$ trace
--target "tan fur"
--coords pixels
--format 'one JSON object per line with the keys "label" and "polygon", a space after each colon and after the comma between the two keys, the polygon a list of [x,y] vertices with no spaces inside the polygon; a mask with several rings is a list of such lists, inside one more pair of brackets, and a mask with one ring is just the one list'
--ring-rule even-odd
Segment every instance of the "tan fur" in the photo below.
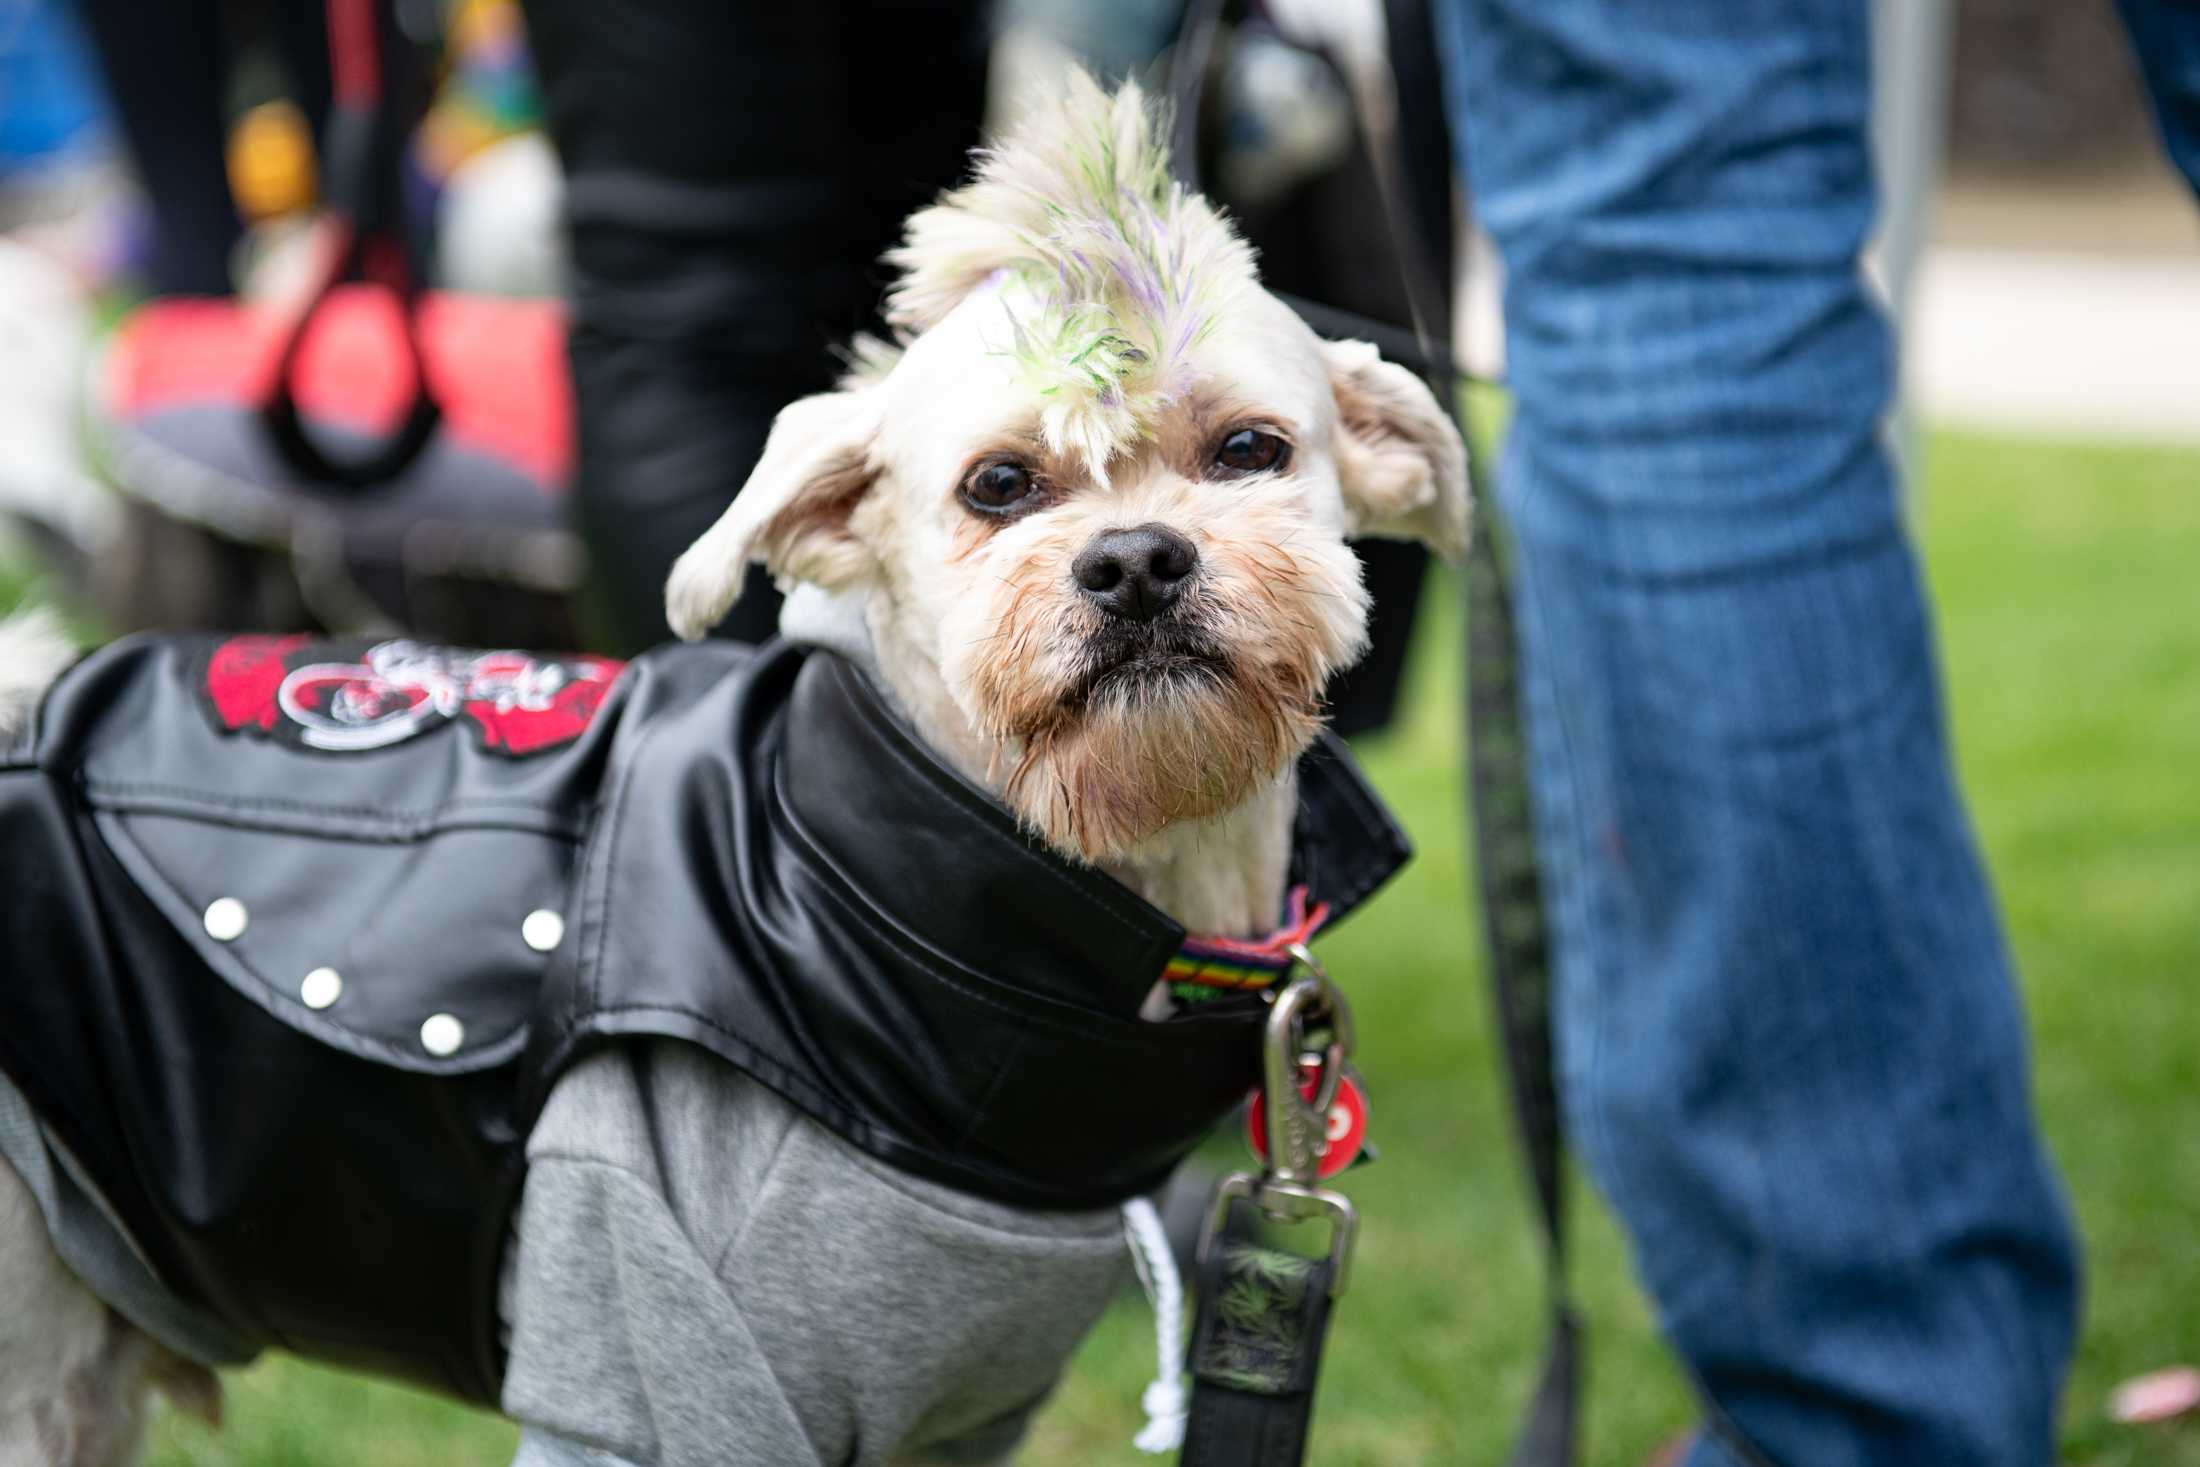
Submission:
{"label": "tan fur", "polygon": [[[975,594],[957,601],[941,633],[948,654],[943,671],[977,730],[1004,752],[993,780],[1006,802],[1052,845],[1088,861],[1115,858],[1175,823],[1210,819],[1235,807],[1281,773],[1317,732],[1322,684],[1364,651],[1366,600],[1354,559],[1336,538],[1310,535],[1307,519],[1270,485],[1193,483],[1160,468],[1132,491],[1081,494],[992,538],[970,573]],[[1080,593],[1068,570],[1077,552],[1102,530],[1159,522],[1186,534],[1200,550],[1201,568],[1181,614],[1188,628],[1221,649],[1221,665],[1164,682],[1151,678],[1080,695],[1103,618]]]}
{"label": "tan fur", "polygon": [[218,1426],[221,1413],[221,1386],[213,1373],[171,1353],[100,1303],[54,1253],[34,1199],[15,1171],[0,1160],[0,1467],[125,1467],[138,1459],[148,1395],[156,1389],[185,1411]]}
{"label": "tan fur", "polygon": [[[124,1467],[138,1458],[148,1395],[157,1391],[179,1409],[218,1427],[222,1412],[222,1389],[215,1373],[170,1352],[99,1302],[54,1253],[34,1198],[14,1170],[0,1160],[0,1467]],[[0,621],[0,740],[27,726],[47,688],[77,654],[59,618],[42,608]]]}
{"label": "tan fur", "polygon": [[734,506],[674,564],[667,586],[668,621],[677,634],[693,640],[722,619],[738,595],[751,560],[769,564],[778,576],[832,587],[858,578],[870,565],[866,550],[847,536],[848,521],[871,476],[870,446],[875,424],[865,409],[874,392],[860,387],[799,400],[780,412],[749,484]]}
{"label": "tan fur", "polygon": [[1455,426],[1416,375],[1381,359],[1373,346],[1360,342],[1324,343],[1339,414],[1337,460],[1356,535],[1423,540],[1446,556],[1462,555],[1468,546],[1470,508],[1465,490],[1465,451]]}

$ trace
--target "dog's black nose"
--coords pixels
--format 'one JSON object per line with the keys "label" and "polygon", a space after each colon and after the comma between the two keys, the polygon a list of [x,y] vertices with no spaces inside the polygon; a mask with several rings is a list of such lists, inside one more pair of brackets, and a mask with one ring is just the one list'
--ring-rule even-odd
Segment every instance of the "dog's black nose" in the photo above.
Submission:
{"label": "dog's black nose", "polygon": [[1133,528],[1106,530],[1095,536],[1075,557],[1071,570],[1084,595],[1111,615],[1133,621],[1151,621],[1168,609],[1178,598],[1198,561],[1198,551],[1189,539],[1162,524],[1150,523]]}

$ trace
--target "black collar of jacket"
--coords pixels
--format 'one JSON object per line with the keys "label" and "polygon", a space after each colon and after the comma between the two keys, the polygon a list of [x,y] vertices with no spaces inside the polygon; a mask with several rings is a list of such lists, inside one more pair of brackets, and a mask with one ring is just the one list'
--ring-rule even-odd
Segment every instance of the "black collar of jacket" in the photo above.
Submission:
{"label": "black collar of jacket", "polygon": [[[933,754],[892,710],[870,677],[837,655],[819,654],[814,673],[801,679],[789,715],[794,751],[784,766],[784,792],[825,856],[902,924],[945,953],[985,952],[993,968],[1074,1002],[1133,1016],[1187,936],[1184,927],[1100,870],[1072,865],[1024,833],[1005,809]],[[1303,758],[1291,873],[1332,908],[1332,924],[1393,875],[1410,855],[1405,839],[1362,778],[1342,743],[1326,736]],[[873,771],[864,800],[849,800],[838,783],[851,770]],[[910,843],[941,843],[940,862],[911,858]],[[975,845],[985,859],[968,860]]]}
{"label": "black collar of jacket", "polygon": [[[1183,927],[1104,874],[1068,863],[1019,830],[1011,815],[927,750],[862,671],[835,655],[780,645],[758,655],[704,647],[653,652],[628,671],[630,708],[574,898],[580,929],[552,965],[529,1057],[534,1103],[580,1052],[622,1035],[671,1034],[703,1045],[770,1086],[849,1141],[893,1164],[1019,1206],[1107,1205],[1156,1186],[1256,1082],[1265,1006],[1256,995],[1222,1000],[1155,1024],[1136,1011],[1186,936]],[[1406,843],[1337,742],[1324,738],[1302,760],[1292,873],[1340,916],[1379,886],[1409,855]]]}

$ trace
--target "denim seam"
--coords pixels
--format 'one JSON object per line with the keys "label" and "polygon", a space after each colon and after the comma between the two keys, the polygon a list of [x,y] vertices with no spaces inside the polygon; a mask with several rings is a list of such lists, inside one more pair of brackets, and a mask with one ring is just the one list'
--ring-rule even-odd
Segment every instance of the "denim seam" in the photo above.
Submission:
{"label": "denim seam", "polygon": [[[1549,688],[1544,698],[1528,695],[1526,712],[1532,720],[1539,700],[1549,711],[1548,726],[1556,740],[1555,758],[1566,767],[1560,786],[1537,796],[1531,779],[1531,798],[1549,810],[1545,828],[1562,825],[1571,835],[1570,859],[1577,873],[1572,882],[1553,881],[1549,854],[1541,860],[1547,890],[1559,892],[1568,910],[1554,926],[1549,975],[1554,999],[1570,929],[1583,962],[1592,973],[1604,971],[1608,961],[1595,935],[1599,925],[1584,873],[1593,844],[1585,831],[1576,773],[1578,739],[1557,689]],[[1591,1099],[1581,1108],[1598,1151],[1610,1160],[1603,1186],[1614,1208],[1624,1216],[1631,1215],[1624,1199],[1632,1195],[1608,1132],[1593,1079],[1604,1052],[1605,1024],[1610,1006],[1601,1001],[1602,985],[1591,979],[1588,991],[1596,997],[1590,1031],[1591,1051],[1582,1060],[1581,1079]],[[1695,1365],[1673,1343],[1663,1324],[1660,1304],[1661,1327],[1671,1355],[1690,1384],[1708,1430],[1745,1467],[1777,1467],[1772,1458],[1760,1450],[1719,1403]],[[1537,618],[1549,627],[1542,594],[1533,574],[1516,574],[1516,584],[1537,602]],[[1569,1066],[1554,1052],[1564,1114]],[[1524,670],[1529,664],[1528,649],[1520,643],[1521,626],[1515,625],[1515,663]],[[1563,1014],[1567,1005],[1553,1003],[1553,1013]],[[1532,686],[1522,677],[1522,689]]]}
{"label": "denim seam", "polygon": [[[1882,844],[1867,845],[1870,879],[1866,885],[1875,918],[1889,934],[1903,931],[1889,904],[1890,885],[1899,890],[1900,872],[1889,867]],[[1889,691],[1892,698],[1907,702],[1922,699],[1926,705],[1924,716],[1942,724],[1940,742],[1945,750],[1947,737],[1937,692],[1938,681],[1937,662],[1930,661],[1910,678],[1897,681]],[[2025,1374],[2028,1362],[2003,1332],[1990,1324],[1998,1311],[1986,1300],[1983,1308],[1975,1286],[1966,1290],[1968,1301],[1986,1326],[1980,1334],[2004,1355],[2004,1367],[2017,1376]],[[1854,818],[1869,798],[1847,755],[1838,764],[1843,793]],[[1932,966],[1927,956],[1916,952],[1914,942],[1893,947],[1895,958],[1917,973]],[[1971,852],[1988,907],[1996,910],[1991,880],[1984,868],[1982,854]],[[1907,1198],[1915,1207],[1918,1179],[1914,1167],[1904,1168]],[[1955,817],[1966,846],[1972,845],[1968,819],[1959,811]],[[1956,777],[1951,765],[1940,772],[1951,787]],[[1998,924],[1996,946],[2008,962],[2005,946],[1999,941]],[[1976,1280],[1976,1273],[1965,1271],[1966,1281]]]}

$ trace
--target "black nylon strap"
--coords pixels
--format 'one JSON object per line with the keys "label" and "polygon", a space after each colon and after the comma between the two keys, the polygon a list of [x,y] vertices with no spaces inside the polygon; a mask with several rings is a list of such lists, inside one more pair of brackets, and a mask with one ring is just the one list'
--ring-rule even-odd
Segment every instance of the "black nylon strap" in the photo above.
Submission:
{"label": "black nylon strap", "polygon": [[[1465,570],[1468,617],[1470,768],[1478,881],[1492,991],[1506,1062],[1508,1093],[1541,1224],[1551,1325],[1541,1377],[1509,1459],[1509,1467],[1570,1467],[1577,1457],[1582,1368],[1581,1322],[1566,1279],[1564,1139],[1556,1088],[1547,915],[1537,863],[1513,609],[1502,522],[1470,456],[1467,473],[1481,522]],[[1407,148],[1450,150],[1441,123],[1440,71],[1426,64],[1436,49],[1432,15],[1424,0],[1386,0],[1401,123],[1421,119],[1423,136],[1406,136]],[[1422,299],[1427,318],[1455,324],[1435,307],[1427,281],[1444,279],[1428,255],[1432,230],[1393,228],[1403,278]],[[1469,379],[1444,346],[1423,339],[1419,363],[1467,434],[1461,390]],[[1441,207],[1423,167],[1423,176],[1403,179],[1407,200],[1427,214]],[[1386,355],[1413,362],[1406,341],[1382,340]]]}
{"label": "black nylon strap", "polygon": [[[385,0],[331,0],[328,27],[332,75],[356,72],[368,82],[357,94],[336,97],[329,122],[325,175],[329,219],[343,239],[313,297],[291,328],[260,416],[278,455],[309,484],[357,491],[387,484],[408,469],[434,441],[441,419],[418,330],[418,286],[403,248],[399,182],[403,150],[415,114],[411,95],[391,73],[396,58],[383,53],[396,28],[386,26]],[[355,277],[371,277],[375,262],[384,267],[379,285],[393,294],[400,313],[402,346],[412,360],[412,393],[395,431],[345,456],[330,453],[308,431],[295,400],[292,376],[316,314],[341,286]],[[347,47],[361,47],[366,54],[346,55]]]}
{"label": "black nylon strap", "polygon": [[1548,937],[1530,807],[1525,735],[1521,714],[1512,600],[1497,527],[1487,499],[1466,570],[1469,660],[1470,772],[1479,891],[1496,1014],[1506,1059],[1508,1091],[1543,1234],[1552,1324],[1543,1373],[1512,1454],[1509,1467],[1569,1467],[1576,1457],[1581,1366],[1579,1318],[1566,1283],[1563,1130],[1556,1092]]}
{"label": "black nylon strap", "polygon": [[[433,443],[442,415],[429,376],[417,320],[418,294],[395,243],[387,237],[353,232],[346,236],[345,246],[286,341],[262,415],[262,423],[284,461],[309,483],[360,490],[387,484],[407,469]],[[401,342],[411,358],[413,393],[397,429],[352,457],[343,458],[327,453],[306,428],[294,396],[292,377],[314,318],[339,287],[356,273],[377,241],[400,278],[390,286],[399,307]]]}
{"label": "black nylon strap", "polygon": [[1235,1234],[1230,1224],[1209,1249],[1197,1279],[1199,1306],[1189,1353],[1193,1387],[1181,1463],[1210,1467],[1296,1467],[1303,1461],[1320,1354],[1330,1317],[1332,1261],[1277,1250]]}

